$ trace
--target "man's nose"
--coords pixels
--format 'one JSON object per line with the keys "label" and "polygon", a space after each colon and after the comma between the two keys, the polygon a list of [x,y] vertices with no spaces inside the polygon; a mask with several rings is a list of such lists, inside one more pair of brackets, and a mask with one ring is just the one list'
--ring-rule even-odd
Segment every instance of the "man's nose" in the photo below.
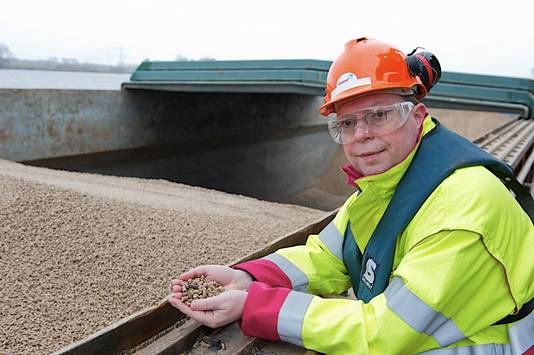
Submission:
{"label": "man's nose", "polygon": [[367,123],[363,120],[360,120],[356,122],[354,129],[354,136],[356,141],[361,141],[369,139],[371,137]]}

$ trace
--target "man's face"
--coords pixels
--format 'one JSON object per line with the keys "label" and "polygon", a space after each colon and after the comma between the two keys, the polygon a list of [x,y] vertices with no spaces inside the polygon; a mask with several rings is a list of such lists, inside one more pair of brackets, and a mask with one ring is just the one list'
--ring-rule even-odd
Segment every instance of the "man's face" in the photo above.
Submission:
{"label": "man's face", "polygon": [[[418,104],[411,112],[407,120],[403,125],[393,132],[386,135],[378,136],[369,133],[364,125],[357,126],[354,133],[355,141],[343,145],[344,151],[349,162],[353,167],[365,176],[378,174],[386,171],[400,162],[408,155],[415,145],[418,136],[419,130],[426,114],[426,110],[423,104]],[[404,101],[402,96],[392,94],[376,93],[353,99],[342,104],[336,108],[339,117],[359,109],[365,109],[373,106],[390,105]]]}

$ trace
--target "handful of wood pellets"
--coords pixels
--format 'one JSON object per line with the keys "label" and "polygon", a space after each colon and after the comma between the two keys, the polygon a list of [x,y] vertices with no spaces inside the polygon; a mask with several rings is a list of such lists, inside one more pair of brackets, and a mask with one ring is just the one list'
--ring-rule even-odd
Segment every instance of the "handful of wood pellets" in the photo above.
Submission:
{"label": "handful of wood pellets", "polygon": [[202,275],[198,278],[189,279],[185,282],[182,287],[182,296],[181,301],[188,306],[190,306],[192,301],[196,299],[201,299],[210,297],[218,295],[224,291],[223,287],[215,281],[210,280],[206,279],[204,275]]}

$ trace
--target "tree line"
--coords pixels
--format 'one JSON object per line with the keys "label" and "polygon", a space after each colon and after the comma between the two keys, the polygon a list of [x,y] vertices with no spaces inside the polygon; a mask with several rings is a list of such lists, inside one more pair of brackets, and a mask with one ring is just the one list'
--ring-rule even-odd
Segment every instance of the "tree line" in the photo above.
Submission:
{"label": "tree line", "polygon": [[42,70],[71,71],[96,72],[121,73],[131,73],[137,68],[137,64],[106,65],[93,63],[80,62],[74,58],[63,58],[51,57],[45,60],[32,60],[16,58],[6,44],[0,43],[0,69],[19,69]]}
{"label": "tree line", "polygon": [[[6,44],[0,43],[0,69],[19,69],[42,70],[73,71],[96,72],[123,73],[132,73],[137,68],[138,64],[125,64],[109,65],[81,62],[74,58],[63,58],[51,57],[45,60],[32,60],[16,58]],[[192,59],[179,54],[175,58],[176,61],[196,61],[196,59]],[[201,57],[198,61],[213,61],[217,59],[211,57]]]}

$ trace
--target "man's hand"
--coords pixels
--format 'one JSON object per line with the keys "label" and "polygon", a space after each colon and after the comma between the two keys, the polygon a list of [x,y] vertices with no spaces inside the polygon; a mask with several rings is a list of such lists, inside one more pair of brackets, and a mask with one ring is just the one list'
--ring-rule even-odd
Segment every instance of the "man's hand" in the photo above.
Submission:
{"label": "man's hand", "polygon": [[213,265],[205,265],[194,268],[180,275],[179,278],[171,281],[171,285],[174,297],[180,299],[181,297],[181,288],[184,282],[190,279],[199,277],[203,275],[208,279],[218,282],[226,290],[247,290],[253,280],[251,276],[245,271],[233,269],[227,266]]}
{"label": "man's hand", "polygon": [[204,299],[197,299],[192,302],[191,308],[186,305],[180,300],[181,296],[181,292],[174,295],[169,298],[169,303],[183,313],[189,316],[193,319],[211,328],[216,328],[228,324],[241,318],[245,300],[247,296],[247,292],[242,290],[228,290],[219,295]]}

